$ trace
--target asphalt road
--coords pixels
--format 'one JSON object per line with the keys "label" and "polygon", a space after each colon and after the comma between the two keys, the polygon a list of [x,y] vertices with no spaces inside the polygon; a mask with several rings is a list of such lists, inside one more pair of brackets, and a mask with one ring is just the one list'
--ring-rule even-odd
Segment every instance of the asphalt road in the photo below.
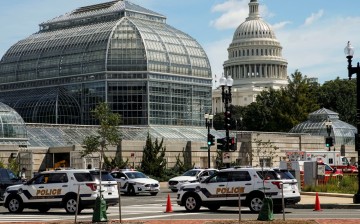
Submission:
{"label": "asphalt road", "polygon": [[[210,212],[207,208],[202,208],[199,212],[193,213],[187,213],[184,207],[181,207],[176,204],[176,194],[165,190],[156,196],[145,195],[131,196],[121,196],[121,218],[119,215],[119,206],[111,206],[107,211],[107,216],[108,220],[120,219],[124,221],[127,220],[143,220],[152,219],[165,220],[187,219],[228,220],[230,219],[235,220],[239,219],[239,208],[233,208],[221,207],[218,212]],[[284,213],[275,214],[275,219],[334,219],[344,218],[347,219],[360,219],[360,209],[324,209],[321,211],[313,211],[313,209],[301,209],[287,208]],[[44,214],[40,213],[36,210],[25,209],[23,213],[19,214],[10,214],[4,207],[0,207],[0,223],[15,222],[49,221],[64,220],[75,220],[75,216],[66,214],[65,209],[52,209],[48,212]],[[256,220],[258,215],[250,212],[248,208],[242,207],[240,218],[244,220]],[[77,221],[92,221],[93,209],[86,209],[77,217]],[[167,196],[170,195],[172,212],[165,212],[167,207]]]}

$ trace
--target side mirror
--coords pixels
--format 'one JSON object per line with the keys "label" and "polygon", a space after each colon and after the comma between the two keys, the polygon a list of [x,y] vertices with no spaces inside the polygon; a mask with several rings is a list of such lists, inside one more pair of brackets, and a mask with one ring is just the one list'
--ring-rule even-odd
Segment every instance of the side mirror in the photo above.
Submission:
{"label": "side mirror", "polygon": [[333,172],[334,174],[337,170],[336,166],[334,169],[333,167]]}

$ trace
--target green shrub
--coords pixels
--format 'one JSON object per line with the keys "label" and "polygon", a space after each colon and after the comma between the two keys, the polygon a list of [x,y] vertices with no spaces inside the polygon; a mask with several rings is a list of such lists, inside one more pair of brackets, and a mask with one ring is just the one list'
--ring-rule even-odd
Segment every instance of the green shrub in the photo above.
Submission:
{"label": "green shrub", "polygon": [[302,190],[302,191],[309,192],[322,192],[335,193],[354,194],[357,192],[358,188],[358,182],[357,175],[347,175],[340,179],[331,179],[325,184],[319,184],[315,186],[313,186],[305,185]]}

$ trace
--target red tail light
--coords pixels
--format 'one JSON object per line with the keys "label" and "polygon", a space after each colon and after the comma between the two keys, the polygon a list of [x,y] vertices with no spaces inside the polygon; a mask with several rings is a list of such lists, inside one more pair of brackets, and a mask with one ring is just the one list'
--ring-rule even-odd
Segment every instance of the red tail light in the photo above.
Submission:
{"label": "red tail light", "polygon": [[271,183],[277,186],[279,190],[280,189],[282,188],[282,183],[280,182],[274,182],[276,181],[272,182]]}
{"label": "red tail light", "polygon": [[97,189],[95,184],[93,183],[87,183],[86,186],[88,186],[92,191],[96,191],[96,189]]}

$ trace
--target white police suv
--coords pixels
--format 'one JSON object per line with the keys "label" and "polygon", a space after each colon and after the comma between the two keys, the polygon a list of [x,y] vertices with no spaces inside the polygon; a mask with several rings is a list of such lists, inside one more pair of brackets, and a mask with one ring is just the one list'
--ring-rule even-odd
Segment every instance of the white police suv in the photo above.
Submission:
{"label": "white police suv", "polygon": [[213,168],[206,169],[202,169],[198,168],[196,169],[190,169],[180,176],[175,177],[170,179],[168,182],[168,188],[174,192],[177,192],[181,186],[182,185],[186,183],[189,183],[198,182],[199,180],[212,175],[213,174],[219,170],[215,169],[211,169]]}
{"label": "white police suv", "polygon": [[110,174],[120,183],[120,192],[124,192],[125,194],[132,195],[140,194],[145,193],[149,194],[153,196],[157,195],[160,190],[160,185],[158,181],[154,179],[150,178],[143,173],[138,171],[132,170],[122,170],[120,171],[114,171]]}
{"label": "white police suv", "polygon": [[95,207],[95,201],[98,195],[98,192],[95,179],[88,170],[72,170],[61,170],[45,171],[40,173],[33,178],[23,184],[9,186],[4,193],[4,201],[1,203],[12,213],[21,213],[24,208],[37,209],[41,212],[46,212],[52,208],[64,208],[67,213],[75,213],[78,205],[77,203],[78,191],[79,193],[79,201],[78,214],[82,209]]}
{"label": "white police suv", "polygon": [[239,193],[241,196],[241,206],[248,206],[252,212],[259,212],[263,204],[264,196],[273,198],[274,207],[274,211],[282,211],[282,184],[285,205],[295,204],[300,201],[300,194],[297,185],[296,179],[281,179],[279,174],[272,169],[250,168],[227,168],[219,171],[203,181],[196,183],[190,183],[182,185],[177,195],[177,203],[181,206],[185,206],[186,210],[190,212],[197,212],[202,205],[213,211],[217,210],[222,206],[239,206]]}

